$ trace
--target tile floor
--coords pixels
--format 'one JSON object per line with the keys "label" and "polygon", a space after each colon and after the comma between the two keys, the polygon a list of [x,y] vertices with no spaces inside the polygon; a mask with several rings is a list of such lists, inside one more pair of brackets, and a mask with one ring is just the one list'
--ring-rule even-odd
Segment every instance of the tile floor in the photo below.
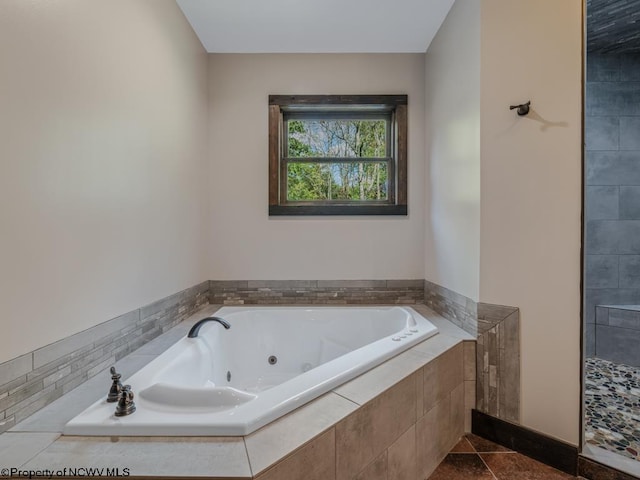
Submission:
{"label": "tile floor", "polygon": [[429,480],[562,480],[576,478],[539,462],[482,438],[471,434],[469,434],[462,438],[428,479]]}
{"label": "tile floor", "polygon": [[640,369],[595,358],[590,358],[585,361],[585,440],[587,444],[599,447],[635,460],[640,460]]}

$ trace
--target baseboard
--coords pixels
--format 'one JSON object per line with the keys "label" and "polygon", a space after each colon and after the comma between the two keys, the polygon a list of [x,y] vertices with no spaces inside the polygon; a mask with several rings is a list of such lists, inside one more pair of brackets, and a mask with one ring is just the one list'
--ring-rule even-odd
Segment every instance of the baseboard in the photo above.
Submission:
{"label": "baseboard", "polygon": [[472,414],[472,433],[504,446],[571,475],[576,475],[578,470],[578,448],[572,445],[521,426],[497,418],[473,409]]}

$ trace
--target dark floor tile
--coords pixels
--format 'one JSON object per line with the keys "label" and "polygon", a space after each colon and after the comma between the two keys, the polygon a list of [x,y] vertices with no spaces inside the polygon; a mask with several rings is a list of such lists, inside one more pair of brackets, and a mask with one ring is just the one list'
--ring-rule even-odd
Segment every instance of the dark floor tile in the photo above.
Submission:
{"label": "dark floor tile", "polygon": [[510,452],[511,450],[496,443],[473,434],[467,434],[466,437],[474,448],[478,453],[501,452]]}
{"label": "dark floor tile", "polygon": [[499,453],[482,453],[480,456],[498,480],[558,480],[575,479],[575,477],[555,469],[518,453],[503,454]]}
{"label": "dark floor tile", "polygon": [[578,462],[579,467],[578,467],[580,475],[592,480],[635,480],[638,478],[624,473],[610,467],[605,466],[580,456]]}
{"label": "dark floor tile", "polygon": [[428,480],[494,480],[493,476],[480,457],[476,454],[448,454],[429,478]]}
{"label": "dark floor tile", "polygon": [[475,449],[473,447],[465,437],[462,437],[458,443],[454,446],[450,453],[476,453]]}

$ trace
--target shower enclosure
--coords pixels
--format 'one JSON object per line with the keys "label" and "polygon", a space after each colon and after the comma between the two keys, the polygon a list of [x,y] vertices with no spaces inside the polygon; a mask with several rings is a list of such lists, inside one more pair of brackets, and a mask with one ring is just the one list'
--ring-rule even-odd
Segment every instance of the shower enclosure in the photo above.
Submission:
{"label": "shower enclosure", "polygon": [[585,107],[585,290],[584,294],[585,336],[585,377],[584,381],[585,421],[583,452],[599,461],[636,475],[640,474],[640,25],[640,0],[587,0],[587,37]]}

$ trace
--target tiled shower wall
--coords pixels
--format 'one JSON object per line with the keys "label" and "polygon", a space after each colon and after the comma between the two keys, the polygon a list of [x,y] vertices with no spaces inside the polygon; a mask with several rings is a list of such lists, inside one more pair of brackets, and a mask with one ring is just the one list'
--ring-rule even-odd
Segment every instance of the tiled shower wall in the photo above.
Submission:
{"label": "tiled shower wall", "polygon": [[586,113],[585,137],[586,145],[586,290],[585,303],[586,325],[585,337],[587,355],[635,364],[632,355],[640,341],[640,330],[625,328],[624,324],[610,321],[608,316],[596,316],[596,305],[640,304],[640,55],[588,54],[587,59]]}

